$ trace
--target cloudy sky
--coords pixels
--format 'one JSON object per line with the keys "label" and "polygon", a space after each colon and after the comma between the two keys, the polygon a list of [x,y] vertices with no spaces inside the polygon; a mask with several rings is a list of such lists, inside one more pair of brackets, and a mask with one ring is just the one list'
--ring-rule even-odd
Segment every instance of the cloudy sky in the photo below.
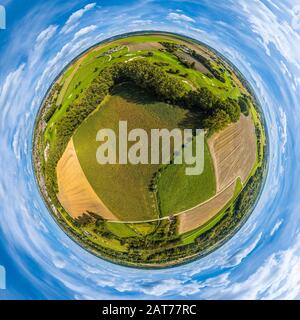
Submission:
{"label": "cloudy sky", "polygon": [[[259,299],[300,298],[300,276],[299,199],[300,194],[299,163],[299,137],[300,31],[300,9],[296,1],[269,0],[259,1],[238,0],[214,1],[203,0],[175,1],[132,0],[72,1],[37,1],[6,0],[1,2],[5,6],[7,15],[7,30],[0,30],[0,148],[1,152],[0,203],[0,263],[6,270],[6,290],[0,290],[0,298],[61,299],[161,298],[200,299],[228,298]],[[93,44],[115,35],[138,30],[163,30],[187,35],[211,45],[232,61],[242,72],[252,85],[261,103],[265,115],[269,138],[269,169],[263,193],[251,217],[240,231],[221,248],[205,258],[177,268],[155,271],[134,270],[108,263],[87,253],[63,233],[48,213],[39,195],[32,170],[31,157],[32,132],[36,115],[44,96],[54,79],[71,60]]]}

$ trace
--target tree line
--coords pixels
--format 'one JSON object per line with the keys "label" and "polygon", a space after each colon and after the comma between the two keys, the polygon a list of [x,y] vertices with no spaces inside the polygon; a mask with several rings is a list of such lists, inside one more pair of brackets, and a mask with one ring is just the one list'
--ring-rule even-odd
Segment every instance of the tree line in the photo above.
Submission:
{"label": "tree line", "polygon": [[167,74],[165,71],[145,60],[136,60],[129,63],[124,63],[118,64],[113,67],[114,73],[118,76],[114,79],[118,82],[131,81],[136,85],[146,90],[155,95],[158,99],[168,103],[173,103],[189,109],[193,113],[195,111],[201,120],[202,126],[211,134],[221,130],[229,124],[239,120],[241,111],[239,103],[235,100],[229,98],[225,100],[219,98],[209,90],[203,87],[195,91],[187,91],[180,80]]}

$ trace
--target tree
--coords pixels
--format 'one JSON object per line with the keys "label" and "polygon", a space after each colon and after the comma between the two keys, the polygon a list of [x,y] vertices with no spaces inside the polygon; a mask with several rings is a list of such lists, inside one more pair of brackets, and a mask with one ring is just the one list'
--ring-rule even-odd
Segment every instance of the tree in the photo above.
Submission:
{"label": "tree", "polygon": [[228,125],[231,121],[230,117],[224,110],[220,109],[219,109],[215,111],[214,111],[212,115],[206,118],[203,122],[205,128],[208,129],[210,134],[217,132],[221,130]]}
{"label": "tree", "polygon": [[228,99],[224,101],[219,100],[216,105],[216,108],[224,111],[229,115],[231,122],[236,122],[239,120],[240,116],[240,107],[238,103],[234,100],[232,99]]}

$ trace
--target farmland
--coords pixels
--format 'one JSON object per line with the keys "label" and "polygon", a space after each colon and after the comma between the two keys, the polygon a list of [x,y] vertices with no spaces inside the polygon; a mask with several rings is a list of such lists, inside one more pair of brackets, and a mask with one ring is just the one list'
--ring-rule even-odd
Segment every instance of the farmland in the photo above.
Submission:
{"label": "farmland", "polygon": [[149,190],[149,185],[154,174],[159,169],[159,165],[135,165],[129,164],[125,166],[120,164],[105,166],[99,166],[95,156],[99,143],[95,140],[98,130],[102,128],[110,128],[118,132],[119,120],[127,121],[128,125],[128,130],[139,127],[140,123],[143,123],[143,129],[149,132],[153,128],[165,128],[172,129],[178,127],[179,122],[184,118],[186,111],[180,108],[175,107],[162,103],[158,103],[150,96],[145,92],[139,92],[137,88],[126,85],[117,88],[107,100],[81,125],[74,136],[74,143],[76,151],[81,167],[93,189],[101,198],[107,206],[120,220],[129,221],[154,219],[159,217],[153,195]]}
{"label": "farmland", "polygon": [[[179,264],[205,255],[218,247],[234,234],[246,220],[258,199],[265,175],[267,155],[267,140],[262,113],[244,78],[217,53],[205,45],[181,36],[158,32],[128,35],[101,43],[88,50],[72,62],[60,75],[52,86],[41,107],[36,124],[33,156],[36,176],[45,202],[56,220],[72,238],[93,254],[117,263],[133,266],[159,268]],[[119,134],[119,121],[127,121],[128,130],[140,128],[149,134],[152,129],[179,129],[182,133],[186,129],[204,129],[204,169],[202,174],[193,176],[186,175],[187,164],[174,164],[175,151],[171,142],[171,158],[169,163],[149,164],[99,164],[95,155],[101,143],[95,138],[100,129],[108,128]],[[195,150],[195,135],[191,142]],[[150,143],[147,154],[151,153]],[[129,141],[129,148],[134,144]]]}
{"label": "farmland", "polygon": [[158,195],[160,202],[162,216],[168,216],[171,214],[176,214],[185,210],[193,207],[205,201],[215,195],[216,189],[214,168],[207,144],[205,144],[205,149],[204,164],[205,166],[203,174],[194,176],[188,176],[183,173],[186,167],[186,164],[178,165],[171,165],[164,171],[159,181],[158,188]]}
{"label": "farmland", "polygon": [[242,114],[240,120],[236,123],[229,125],[226,129],[210,138],[209,141],[210,150],[213,155],[214,163],[216,169],[217,191],[222,190],[238,177],[240,177],[243,183],[246,181],[256,161],[256,144],[255,127],[251,118],[251,116],[246,117]]}
{"label": "farmland", "polygon": [[86,177],[78,160],[72,139],[68,145],[62,157],[58,163],[57,170],[57,177],[59,190],[58,199],[63,206],[74,218],[78,218],[84,212],[91,212],[98,213],[106,219],[113,220],[117,219],[113,213],[106,207],[90,185]]}

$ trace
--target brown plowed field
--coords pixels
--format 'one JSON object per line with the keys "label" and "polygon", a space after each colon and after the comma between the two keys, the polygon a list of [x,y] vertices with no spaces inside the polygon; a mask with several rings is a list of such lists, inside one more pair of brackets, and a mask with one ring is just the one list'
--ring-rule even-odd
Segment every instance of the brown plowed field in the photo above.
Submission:
{"label": "brown plowed field", "polygon": [[213,160],[216,174],[217,192],[221,191],[234,181],[239,177],[243,183],[246,181],[255,163],[257,153],[255,129],[253,122],[250,116],[241,115],[240,120],[236,123],[229,125],[226,129],[219,133],[212,136],[208,142],[210,150]]}
{"label": "brown plowed field", "polygon": [[178,231],[180,234],[188,232],[202,225],[203,225],[215,216],[231,199],[234,193],[235,187],[235,180],[233,183],[220,193],[210,200],[202,204],[179,215],[179,226]]}
{"label": "brown plowed field", "polygon": [[105,219],[114,220],[118,220],[98,197],[90,185],[85,176],[79,163],[73,143],[73,139],[71,139],[62,157],[59,161],[57,167],[57,179],[59,191],[58,198],[61,204],[65,209],[73,218],[77,218],[83,214],[83,213],[90,212],[96,213]]}
{"label": "brown plowed field", "polygon": [[157,42],[145,42],[143,43],[125,43],[123,44],[128,46],[129,52],[141,51],[146,50],[152,50],[165,48],[162,45]]}
{"label": "brown plowed field", "polygon": [[217,191],[217,195],[211,199],[195,208],[189,210],[179,215],[179,233],[185,233],[203,225],[211,219],[230,201],[234,194],[236,180],[240,176],[242,183],[245,183],[255,163],[257,154],[256,148],[256,140],[255,129],[252,118],[241,115],[240,120],[236,123],[230,125],[225,129],[219,133],[212,136],[208,142],[211,154],[213,159],[216,176]]}

